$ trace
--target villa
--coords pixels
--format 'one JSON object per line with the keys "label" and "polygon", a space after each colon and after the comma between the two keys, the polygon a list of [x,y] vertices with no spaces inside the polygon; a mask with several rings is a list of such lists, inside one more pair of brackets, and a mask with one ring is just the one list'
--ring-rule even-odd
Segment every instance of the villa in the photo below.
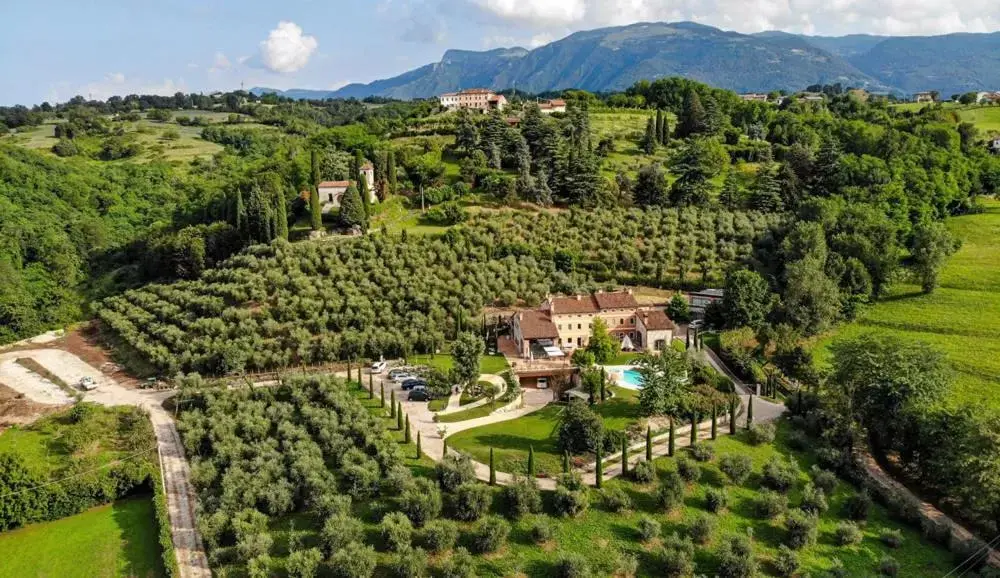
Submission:
{"label": "villa", "polygon": [[477,89],[462,90],[458,92],[448,93],[439,96],[439,101],[441,106],[449,110],[466,109],[477,110],[481,112],[487,112],[494,109],[503,111],[507,104],[506,98],[502,95],[488,89]]}
{"label": "villa", "polygon": [[[343,181],[323,181],[318,184],[317,189],[323,212],[328,212],[335,208],[339,208],[343,194],[346,192],[352,181],[345,180]],[[360,169],[359,177],[364,175],[367,188],[367,193],[369,204],[376,204],[378,201],[375,188],[374,167],[371,162],[366,162]],[[364,196],[365,192],[359,191]]]}

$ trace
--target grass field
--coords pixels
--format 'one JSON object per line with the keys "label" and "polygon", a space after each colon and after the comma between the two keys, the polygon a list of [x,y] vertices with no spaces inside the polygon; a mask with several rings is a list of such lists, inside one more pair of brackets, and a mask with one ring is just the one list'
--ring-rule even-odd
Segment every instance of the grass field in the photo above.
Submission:
{"label": "grass field", "polygon": [[1000,133],[1000,107],[993,106],[987,107],[972,107],[961,110],[958,114],[961,120],[975,124],[980,130],[988,134]]}
{"label": "grass field", "polygon": [[67,578],[130,577],[143,578],[164,576],[151,498],[137,498],[121,501],[53,522],[37,524],[0,534],[0,578],[55,577]]}
{"label": "grass field", "polygon": [[889,297],[863,313],[858,320],[839,329],[819,342],[815,355],[819,364],[829,361],[828,345],[837,339],[848,338],[871,331],[924,341],[945,352],[955,372],[955,384],[949,402],[954,403],[969,403],[983,407],[1000,408],[1000,201],[985,201],[986,213],[949,219],[948,226],[963,242],[962,248],[948,262],[940,277],[940,287],[931,295],[923,295],[916,285],[899,285],[893,288]]}
{"label": "grass field", "polygon": [[[450,371],[454,366],[454,361],[450,354],[442,353],[441,354],[431,355],[428,354],[411,356],[407,361],[411,364],[416,365],[425,365],[446,372]],[[480,370],[482,374],[493,374],[498,375],[504,373],[509,367],[505,357],[501,355],[484,355],[480,357]]]}

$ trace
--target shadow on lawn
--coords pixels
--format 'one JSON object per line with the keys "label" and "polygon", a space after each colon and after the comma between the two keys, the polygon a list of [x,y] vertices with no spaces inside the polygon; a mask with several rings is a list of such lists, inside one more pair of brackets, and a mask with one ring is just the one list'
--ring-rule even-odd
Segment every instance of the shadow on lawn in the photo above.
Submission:
{"label": "shadow on lawn", "polygon": [[122,556],[126,567],[119,569],[122,575],[139,577],[166,576],[159,547],[152,497],[148,496],[117,501],[112,506],[112,516],[120,532],[122,547]]}

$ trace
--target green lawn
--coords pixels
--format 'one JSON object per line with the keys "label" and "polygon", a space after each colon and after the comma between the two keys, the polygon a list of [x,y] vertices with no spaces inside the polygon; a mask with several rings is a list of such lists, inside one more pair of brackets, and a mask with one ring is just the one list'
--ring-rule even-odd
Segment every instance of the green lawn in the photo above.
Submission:
{"label": "green lawn", "polygon": [[117,502],[57,521],[37,524],[0,534],[0,578],[52,577],[81,578],[114,577],[152,577],[165,576],[160,553],[152,500],[148,498],[136,498]]}
{"label": "green lawn", "polygon": [[1000,408],[1000,325],[997,321],[1000,317],[1000,202],[986,201],[988,210],[985,214],[962,216],[948,220],[948,226],[963,242],[963,247],[947,264],[940,278],[941,287],[929,295],[922,294],[916,285],[896,285],[888,297],[866,311],[853,323],[844,326],[818,343],[815,356],[819,364],[829,363],[828,345],[837,339],[853,337],[871,331],[924,341],[945,352],[955,372],[955,384],[949,402]]}
{"label": "green lawn", "polygon": [[485,417],[491,414],[493,410],[504,405],[500,402],[496,402],[492,405],[488,403],[481,406],[444,415],[437,416],[437,421],[441,423],[452,423]]}
{"label": "green lawn", "polygon": [[994,106],[980,107],[975,107],[965,108],[958,113],[961,120],[967,122],[972,122],[979,130],[989,134],[996,133],[1000,133],[1000,107]]}
{"label": "green lawn", "polygon": [[[450,371],[454,366],[454,361],[450,354],[443,353],[434,355],[425,354],[412,356],[408,359],[408,363],[416,365],[425,365],[446,372]],[[482,374],[493,374],[498,375],[504,373],[509,367],[505,357],[501,355],[484,355],[480,357],[480,368]]]}
{"label": "green lawn", "polygon": [[556,444],[560,416],[565,407],[553,404],[531,414],[512,420],[467,430],[448,437],[449,447],[468,453],[477,460],[486,463],[489,458],[489,448],[494,448],[497,470],[509,472],[525,472],[529,446],[534,448],[537,472],[555,475],[561,471],[561,457]]}

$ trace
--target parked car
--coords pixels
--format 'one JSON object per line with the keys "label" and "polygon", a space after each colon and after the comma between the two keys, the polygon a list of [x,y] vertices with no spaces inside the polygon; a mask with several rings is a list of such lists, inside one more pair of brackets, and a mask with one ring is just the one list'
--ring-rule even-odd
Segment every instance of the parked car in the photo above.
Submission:
{"label": "parked car", "polygon": [[426,388],[427,384],[427,380],[411,378],[406,380],[402,382],[402,390],[410,390],[416,387],[421,386]]}
{"label": "parked car", "polygon": [[411,379],[415,379],[417,376],[411,371],[407,369],[393,369],[388,374],[390,379],[395,382],[398,383]]}
{"label": "parked car", "polygon": [[408,401],[429,401],[431,398],[430,392],[424,387],[417,387],[410,391],[407,397]]}
{"label": "parked car", "polygon": [[376,361],[371,364],[370,369],[370,374],[379,374],[383,373],[386,369],[388,365],[386,361]]}
{"label": "parked car", "polygon": [[548,389],[549,385],[548,384],[548,377],[540,377],[536,379],[537,389]]}
{"label": "parked car", "polygon": [[80,380],[79,385],[80,388],[86,391],[90,391],[97,388],[97,384],[93,378],[88,376],[85,376]]}

